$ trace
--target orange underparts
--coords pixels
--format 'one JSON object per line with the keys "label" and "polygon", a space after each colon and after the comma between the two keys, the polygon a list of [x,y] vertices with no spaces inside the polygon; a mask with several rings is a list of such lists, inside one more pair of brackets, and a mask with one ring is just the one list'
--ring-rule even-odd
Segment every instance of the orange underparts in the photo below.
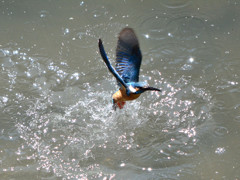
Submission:
{"label": "orange underparts", "polygon": [[[126,91],[124,87],[120,88],[112,97],[115,104],[116,103],[119,108],[122,109],[124,106],[126,102],[124,101],[130,101],[136,99],[141,95],[139,94],[134,94],[132,93],[128,96],[127,97]],[[138,88],[135,89],[138,90]]]}

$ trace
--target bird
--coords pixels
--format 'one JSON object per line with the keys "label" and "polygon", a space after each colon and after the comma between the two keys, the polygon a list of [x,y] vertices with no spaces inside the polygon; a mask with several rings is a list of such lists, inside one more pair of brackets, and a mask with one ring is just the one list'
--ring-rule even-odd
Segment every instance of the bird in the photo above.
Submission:
{"label": "bird", "polygon": [[142,54],[140,48],[138,39],[133,29],[128,27],[124,27],[120,32],[118,38],[117,46],[116,51],[116,67],[114,68],[111,64],[108,58],[104,48],[103,43],[101,39],[99,39],[98,44],[100,54],[102,58],[109,70],[113,75],[116,79],[119,86],[119,90],[113,94],[112,99],[114,111],[117,107],[122,110],[124,106],[127,101],[131,101],[137,99],[140,95],[146,91],[157,91],[161,92],[160,89],[148,86],[146,82],[139,82],[139,73],[142,60]]}

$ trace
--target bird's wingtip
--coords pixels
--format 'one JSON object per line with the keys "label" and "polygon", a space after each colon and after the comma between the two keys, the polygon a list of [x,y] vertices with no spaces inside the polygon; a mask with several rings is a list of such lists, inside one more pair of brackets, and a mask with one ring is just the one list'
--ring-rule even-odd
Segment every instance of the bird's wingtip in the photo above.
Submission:
{"label": "bird's wingtip", "polygon": [[99,37],[98,44],[99,46],[102,45],[102,41]]}

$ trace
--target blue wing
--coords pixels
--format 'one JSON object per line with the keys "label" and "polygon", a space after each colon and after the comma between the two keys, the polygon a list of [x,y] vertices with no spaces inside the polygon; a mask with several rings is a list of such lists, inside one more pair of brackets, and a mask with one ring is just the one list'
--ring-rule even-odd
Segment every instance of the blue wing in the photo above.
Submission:
{"label": "blue wing", "polygon": [[128,86],[120,76],[116,70],[114,69],[110,63],[110,61],[109,61],[103,46],[101,39],[99,39],[99,43],[98,43],[101,56],[102,56],[102,58],[107,66],[109,70],[114,76],[117,79],[118,83],[122,84],[127,90],[128,88]]}
{"label": "blue wing", "polygon": [[139,80],[139,72],[141,64],[142,57],[140,48],[138,40],[134,32],[131,28],[125,28],[120,32],[116,51],[116,70],[120,76],[121,76],[125,83],[134,82],[138,82]]}

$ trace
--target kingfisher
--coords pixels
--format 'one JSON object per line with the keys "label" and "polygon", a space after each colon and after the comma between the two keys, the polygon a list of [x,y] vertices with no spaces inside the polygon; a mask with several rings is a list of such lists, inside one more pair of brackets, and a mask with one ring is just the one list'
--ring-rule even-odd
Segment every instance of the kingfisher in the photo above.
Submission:
{"label": "kingfisher", "polygon": [[139,82],[139,74],[142,58],[141,52],[138,39],[133,29],[128,27],[122,29],[119,34],[116,51],[116,68],[113,67],[110,62],[104,49],[104,48],[101,38],[98,43],[100,53],[102,58],[109,70],[113,75],[116,79],[119,86],[119,90],[113,94],[112,98],[113,104],[113,108],[116,110],[117,107],[122,109],[127,101],[136,100],[143,92],[148,91],[161,91],[160,89],[148,86],[146,82]]}

